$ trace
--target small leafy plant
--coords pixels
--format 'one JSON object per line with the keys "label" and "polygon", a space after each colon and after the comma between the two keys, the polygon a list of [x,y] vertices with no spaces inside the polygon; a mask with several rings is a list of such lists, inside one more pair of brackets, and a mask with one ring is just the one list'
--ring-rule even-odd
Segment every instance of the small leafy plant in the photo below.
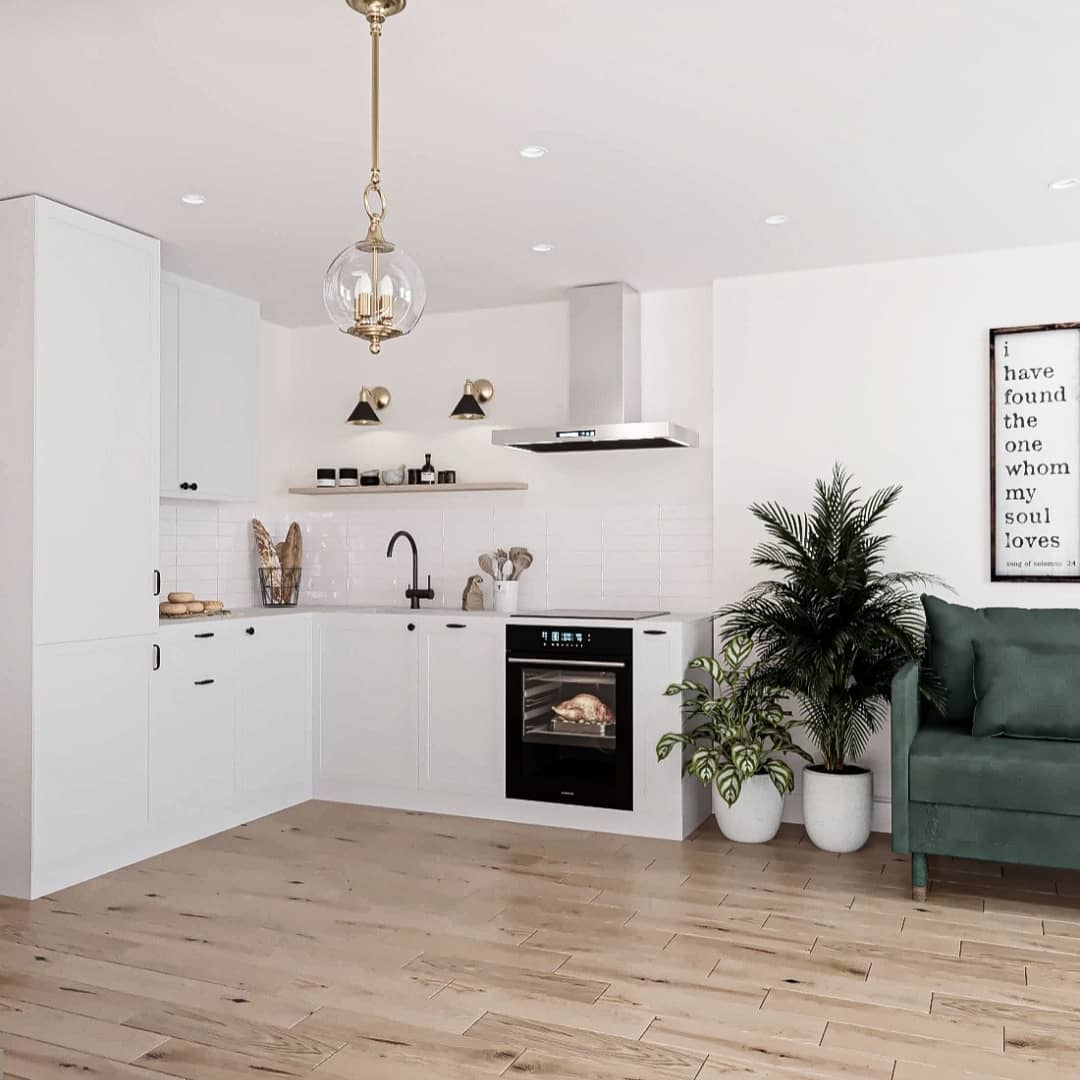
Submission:
{"label": "small leafy plant", "polygon": [[712,687],[691,679],[668,685],[666,696],[684,695],[682,709],[692,720],[702,716],[702,722],[688,733],[672,732],[664,734],[655,746],[659,762],[665,760],[676,746],[693,749],[683,762],[683,775],[694,775],[706,788],[714,784],[718,793],[730,807],[737,801],[744,782],[755,775],[768,775],[782,797],[794,789],[794,774],[782,755],[795,754],[810,762],[812,756],[794,743],[791,732],[798,722],[790,718],[779,704],[783,691],[758,677],[758,663],[750,661],[752,642],[748,636],[740,635],[730,638],[723,646],[721,660],[707,655],[693,659],[689,666],[707,673]]}

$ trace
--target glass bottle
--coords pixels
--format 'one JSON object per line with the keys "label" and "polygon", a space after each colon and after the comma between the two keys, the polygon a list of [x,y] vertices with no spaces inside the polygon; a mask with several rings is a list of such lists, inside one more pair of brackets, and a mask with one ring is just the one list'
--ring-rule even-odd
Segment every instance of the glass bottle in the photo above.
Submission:
{"label": "glass bottle", "polygon": [[425,465],[421,468],[420,479],[421,484],[429,484],[434,485],[436,482],[436,471],[431,462],[431,453],[425,453]]}

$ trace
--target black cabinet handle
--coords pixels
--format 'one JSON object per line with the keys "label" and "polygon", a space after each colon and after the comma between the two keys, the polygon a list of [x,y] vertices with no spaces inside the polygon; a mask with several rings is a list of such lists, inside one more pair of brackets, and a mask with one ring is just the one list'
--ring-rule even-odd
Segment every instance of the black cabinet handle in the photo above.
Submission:
{"label": "black cabinet handle", "polygon": [[213,679],[205,679],[201,680],[196,680],[193,685],[199,686],[203,686],[213,684],[215,680]]}
{"label": "black cabinet handle", "polygon": [[646,635],[659,636],[667,635],[667,631],[663,630],[648,629],[643,631]]}
{"label": "black cabinet handle", "polygon": [[410,631],[414,631],[416,628],[414,623],[409,623],[407,626],[407,630]]}
{"label": "black cabinet handle", "polygon": [[159,670],[161,666],[161,650],[159,644],[155,643],[153,646],[154,652],[154,661],[152,670],[155,671]]}
{"label": "black cabinet handle", "polygon": [[190,484],[190,490],[194,491],[198,490],[198,485],[195,481]]}
{"label": "black cabinet handle", "polygon": [[463,629],[467,628],[467,624],[461,623],[447,623],[446,627],[450,629]]}
{"label": "black cabinet handle", "polygon": [[213,632],[203,632],[194,634],[195,639],[205,639],[212,638],[215,636]]}
{"label": "black cabinet handle", "polygon": [[249,636],[254,636],[256,632],[255,627],[249,627],[245,629],[245,634]]}
{"label": "black cabinet handle", "polygon": [[192,486],[186,482],[182,482],[179,486],[181,490],[188,490]]}
{"label": "black cabinet handle", "polygon": [[160,570],[156,569],[154,571],[154,592],[153,594],[155,597],[160,596],[161,590],[161,575]]}

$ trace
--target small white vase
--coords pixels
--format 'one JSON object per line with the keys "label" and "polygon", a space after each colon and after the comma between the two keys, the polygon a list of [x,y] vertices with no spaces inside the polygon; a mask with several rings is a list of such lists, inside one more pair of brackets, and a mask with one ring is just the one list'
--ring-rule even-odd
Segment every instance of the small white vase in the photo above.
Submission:
{"label": "small white vase", "polygon": [[820,849],[833,853],[848,853],[858,851],[867,843],[871,831],[873,784],[873,775],[868,769],[849,767],[842,773],[832,773],[825,771],[823,766],[815,765],[806,767],[802,775],[803,810],[805,827],[810,840]]}
{"label": "small white vase", "polygon": [[515,613],[518,609],[518,590],[519,582],[515,580],[495,580],[494,585],[494,607],[496,612]]}
{"label": "small white vase", "polygon": [[740,793],[733,806],[728,806],[713,785],[712,792],[714,815],[721,831],[726,838],[739,843],[764,843],[772,839],[778,831],[782,820],[783,798],[767,775],[756,775],[743,782]]}

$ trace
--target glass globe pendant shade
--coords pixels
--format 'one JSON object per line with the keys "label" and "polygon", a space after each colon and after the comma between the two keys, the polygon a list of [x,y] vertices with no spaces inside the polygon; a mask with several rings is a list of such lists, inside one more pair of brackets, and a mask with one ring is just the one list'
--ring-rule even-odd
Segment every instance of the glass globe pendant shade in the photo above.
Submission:
{"label": "glass globe pendant shade", "polygon": [[323,292],[325,308],[332,322],[344,333],[367,340],[372,354],[378,354],[382,342],[407,334],[415,327],[423,312],[427,297],[426,285],[419,267],[407,253],[384,240],[373,242],[370,237],[346,247],[331,263],[325,274]]}

